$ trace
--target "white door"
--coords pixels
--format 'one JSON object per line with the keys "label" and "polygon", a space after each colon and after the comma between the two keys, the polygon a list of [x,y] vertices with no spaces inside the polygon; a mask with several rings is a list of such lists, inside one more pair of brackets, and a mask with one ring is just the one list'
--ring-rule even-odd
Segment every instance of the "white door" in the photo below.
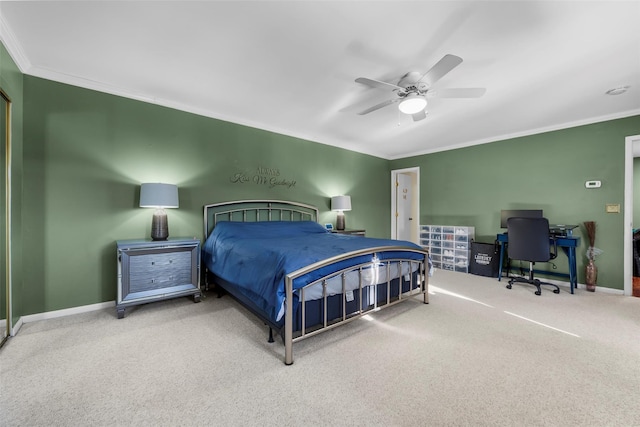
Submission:
{"label": "white door", "polygon": [[391,235],[393,239],[406,240],[419,244],[420,240],[419,222],[420,210],[419,167],[391,170],[391,189],[392,193],[391,202]]}
{"label": "white door", "polygon": [[396,174],[396,207],[397,211],[396,216],[396,223],[397,239],[411,241],[413,237],[413,231],[412,224],[413,219],[412,215],[413,209],[412,196],[412,176],[402,173]]}

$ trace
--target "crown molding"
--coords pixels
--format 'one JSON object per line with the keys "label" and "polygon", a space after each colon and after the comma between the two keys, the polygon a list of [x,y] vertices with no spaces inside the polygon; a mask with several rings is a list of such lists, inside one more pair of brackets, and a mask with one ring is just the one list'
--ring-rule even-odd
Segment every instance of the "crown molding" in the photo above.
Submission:
{"label": "crown molding", "polygon": [[0,42],[2,42],[11,57],[23,74],[26,74],[31,67],[31,64],[14,34],[0,13]]}
{"label": "crown molding", "polygon": [[555,131],[617,119],[640,115],[640,108],[609,115],[590,118],[546,127],[531,129],[521,132],[500,135],[487,138],[469,141],[449,146],[403,153],[392,156],[387,156],[373,151],[360,148],[356,149],[345,144],[345,141],[318,141],[315,135],[293,134],[288,130],[227,116],[221,113],[193,107],[182,103],[163,99],[70,74],[58,72],[45,67],[33,66],[28,58],[10,27],[0,13],[0,40],[19,69],[24,74],[78,87],[153,104],[211,118],[306,140],[388,160],[394,160],[446,151],[526,136]]}
{"label": "crown molding", "polygon": [[500,135],[488,138],[475,140],[453,145],[428,150],[424,150],[410,153],[404,153],[397,156],[389,157],[388,160],[394,160],[452,150],[501,141],[529,136],[562,130],[614,120],[626,118],[640,115],[640,108],[607,115],[600,116],[544,127],[535,128],[520,132]]}
{"label": "crown molding", "polygon": [[319,141],[313,135],[298,133],[293,133],[286,129],[253,122],[249,120],[240,120],[236,117],[231,117],[221,113],[201,108],[194,107],[183,103],[151,96],[138,92],[67,73],[63,73],[39,66],[30,66],[28,75],[52,81],[99,92],[157,105],[189,113],[262,130],[312,142],[332,146],[346,150],[381,158],[385,157],[369,150],[363,150],[345,146],[344,141]]}

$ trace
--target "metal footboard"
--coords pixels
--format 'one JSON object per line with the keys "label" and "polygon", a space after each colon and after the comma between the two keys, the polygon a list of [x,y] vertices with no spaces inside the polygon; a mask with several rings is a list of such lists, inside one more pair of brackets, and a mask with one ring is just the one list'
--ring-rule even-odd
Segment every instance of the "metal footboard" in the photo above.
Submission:
{"label": "metal footboard", "polygon": [[[293,364],[293,343],[357,319],[367,314],[398,303],[421,294],[426,305],[428,301],[428,255],[426,251],[418,249],[400,246],[371,248],[352,252],[330,258],[310,265],[288,274],[285,279],[286,297],[284,334],[285,352],[285,364],[289,365]],[[305,290],[322,283],[323,314],[321,325],[313,325],[313,329],[307,329],[305,315]],[[323,267],[349,259],[371,255],[371,261],[352,266],[330,274],[305,285],[301,289],[294,290],[293,285],[296,279]],[[329,319],[327,311],[328,305],[327,281],[340,276],[342,283],[341,295],[342,301],[342,315],[335,319]],[[378,302],[377,288],[381,283],[369,284],[363,284],[363,269],[370,268],[381,268],[386,268],[386,301]],[[359,308],[348,313],[346,297],[347,293],[346,280],[347,274],[354,274],[358,274],[358,286],[352,290],[358,293]],[[293,302],[296,291],[299,297],[301,314],[301,329],[294,335],[293,315],[294,309]],[[418,253],[424,256],[421,260],[414,260],[398,257],[386,259],[380,259],[378,255],[389,252],[400,253]],[[398,268],[398,292],[397,296],[392,297],[392,268]],[[364,307],[363,293],[367,288],[373,289],[374,296],[373,303]],[[403,293],[403,284],[406,283],[402,273],[403,263],[408,264],[409,280],[409,290]]]}

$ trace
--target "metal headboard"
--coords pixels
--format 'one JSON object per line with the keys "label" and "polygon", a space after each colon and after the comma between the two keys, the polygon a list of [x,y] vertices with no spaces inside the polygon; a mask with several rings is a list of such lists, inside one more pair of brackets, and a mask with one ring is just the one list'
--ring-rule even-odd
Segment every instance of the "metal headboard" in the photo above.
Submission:
{"label": "metal headboard", "polygon": [[318,209],[314,206],[293,201],[271,200],[241,200],[204,205],[204,236],[205,240],[218,221],[236,221],[245,222],[268,221],[318,221]]}

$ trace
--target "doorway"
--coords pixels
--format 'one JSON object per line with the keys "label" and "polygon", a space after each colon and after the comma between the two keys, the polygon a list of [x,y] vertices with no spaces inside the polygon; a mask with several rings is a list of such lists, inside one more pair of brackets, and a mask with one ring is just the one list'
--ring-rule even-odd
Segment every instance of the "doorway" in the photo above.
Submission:
{"label": "doorway", "polygon": [[623,255],[624,257],[623,266],[624,288],[624,295],[632,295],[633,283],[633,243],[632,239],[633,229],[633,201],[634,197],[633,180],[633,165],[634,157],[640,157],[640,135],[625,137],[625,163],[624,196],[624,235],[623,239],[624,245]]}
{"label": "doorway", "polygon": [[391,171],[391,235],[392,239],[405,240],[419,244],[420,208],[419,174],[420,170],[419,167],[395,170]]}

